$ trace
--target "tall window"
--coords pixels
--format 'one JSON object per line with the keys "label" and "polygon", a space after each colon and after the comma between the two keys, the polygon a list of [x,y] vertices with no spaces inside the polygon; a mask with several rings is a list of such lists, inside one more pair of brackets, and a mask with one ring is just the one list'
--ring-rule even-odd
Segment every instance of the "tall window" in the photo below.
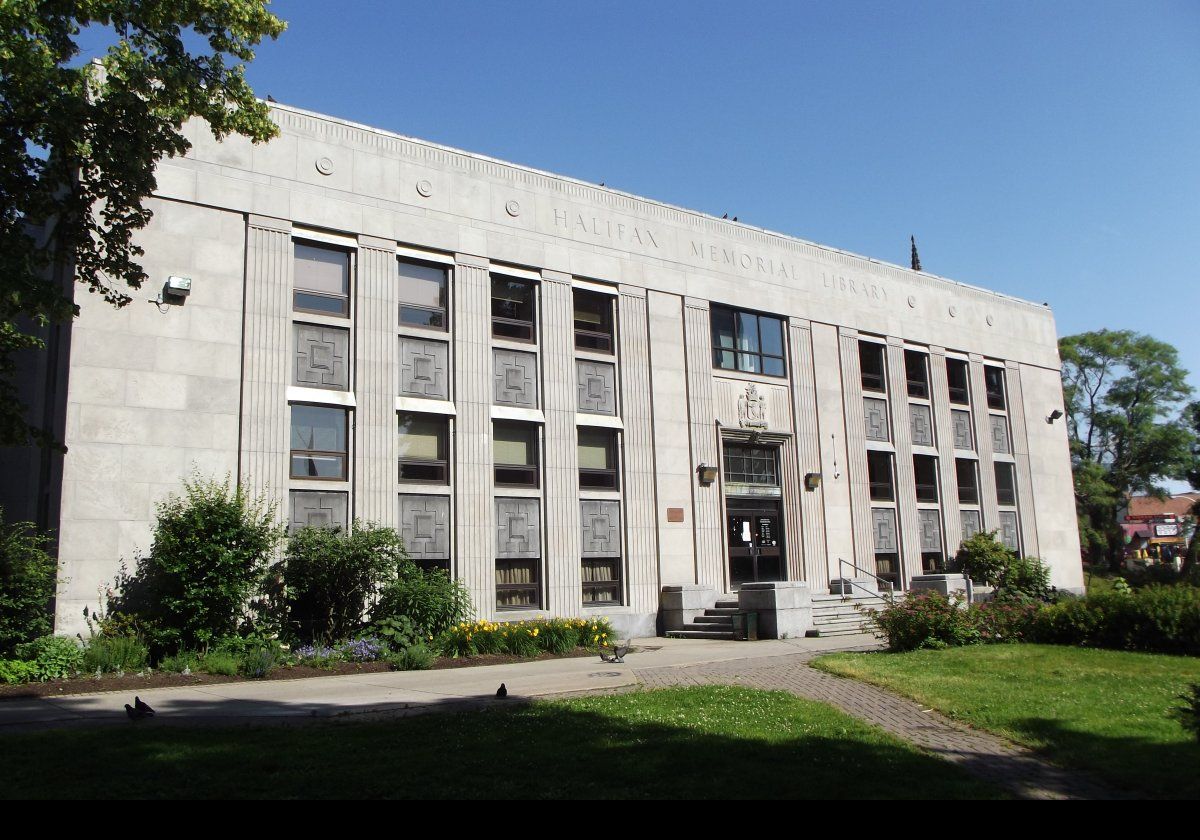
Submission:
{"label": "tall window", "polygon": [[518,487],[539,487],[537,431],[537,426],[526,423],[495,422],[493,426],[494,480],[496,485]]}
{"label": "tall window", "polygon": [[294,310],[347,317],[349,313],[350,254],[342,249],[296,241],[294,245],[294,273],[293,306]]}
{"label": "tall window", "polygon": [[908,396],[925,399],[929,398],[929,381],[928,358],[927,354],[912,350],[904,350],[907,386]]}
{"label": "tall window", "polygon": [[491,275],[492,295],[491,301],[492,311],[492,335],[496,337],[532,343],[535,339],[536,285],[532,282],[499,275]]}
{"label": "tall window", "polygon": [[332,480],[345,480],[347,476],[348,446],[347,409],[307,405],[291,405],[291,478],[298,478]]}
{"label": "tall window", "polygon": [[870,498],[875,501],[893,501],[895,497],[892,464],[892,455],[886,452],[871,450],[867,452]]}
{"label": "tall window", "polygon": [[885,349],[884,345],[872,342],[860,341],[859,345],[860,364],[862,388],[867,391],[880,392],[886,392]]}
{"label": "tall window", "polygon": [[776,453],[775,449],[762,447],[727,445],[724,452],[725,482],[771,486],[779,486]]}
{"label": "tall window", "polygon": [[918,502],[936,503],[938,499],[937,470],[937,461],[936,457],[924,455],[913,455],[916,497]]}
{"label": "tall window", "polygon": [[496,593],[498,609],[536,609],[540,604],[539,568],[541,560],[528,558],[497,558],[496,563]]}
{"label": "tall window", "polygon": [[968,363],[964,360],[952,358],[946,358],[950,402],[965,405],[970,405],[969,392]]}
{"label": "tall window", "polygon": [[582,598],[584,606],[609,605],[621,604],[620,568],[620,558],[615,557],[595,558],[582,558]]}
{"label": "tall window", "polygon": [[399,320],[401,324],[445,330],[447,326],[448,288],[448,270],[438,265],[398,259],[398,280]]}
{"label": "tall window", "polygon": [[777,376],[785,376],[782,320],[775,317],[717,307],[711,307],[711,324],[714,367]]}
{"label": "tall window", "polygon": [[1014,506],[1016,502],[1016,492],[1015,469],[1012,463],[998,461],[994,464],[998,505]]}
{"label": "tall window", "polygon": [[434,415],[398,413],[398,472],[399,480],[444,484],[448,482],[447,438],[448,422],[446,418]]}
{"label": "tall window", "polygon": [[579,487],[589,489],[618,489],[618,464],[616,438],[615,433],[610,430],[580,427],[578,431]]}
{"label": "tall window", "polygon": [[958,458],[955,462],[958,491],[958,499],[960,504],[966,504],[975,505],[979,504],[979,494],[977,466],[975,460]]}
{"label": "tall window", "polygon": [[579,289],[573,290],[575,347],[579,349],[608,353],[613,351],[613,301],[611,296]]}
{"label": "tall window", "polygon": [[1003,368],[991,366],[984,366],[985,386],[988,406],[993,409],[1002,410],[1006,409],[1005,377],[1005,372]]}

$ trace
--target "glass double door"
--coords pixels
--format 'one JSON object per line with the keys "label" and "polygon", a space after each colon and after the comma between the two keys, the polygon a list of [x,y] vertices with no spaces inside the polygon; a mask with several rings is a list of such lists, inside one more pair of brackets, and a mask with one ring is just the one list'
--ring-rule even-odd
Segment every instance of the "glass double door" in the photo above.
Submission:
{"label": "glass double door", "polygon": [[785,580],[784,569],[783,537],[779,503],[775,501],[755,499],[751,500],[726,499],[727,525],[731,585],[735,591],[743,583]]}

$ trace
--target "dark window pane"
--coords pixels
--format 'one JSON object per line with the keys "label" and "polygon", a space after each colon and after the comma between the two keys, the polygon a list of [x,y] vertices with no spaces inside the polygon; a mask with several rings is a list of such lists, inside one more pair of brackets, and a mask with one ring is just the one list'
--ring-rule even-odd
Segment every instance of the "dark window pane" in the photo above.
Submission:
{"label": "dark window pane", "polygon": [[783,357],[782,322],[778,319],[763,316],[758,319],[759,323],[761,351],[764,355]]}
{"label": "dark window pane", "polygon": [[577,348],[607,352],[612,351],[613,323],[613,302],[611,296],[582,290],[573,290],[575,342]]}
{"label": "dark window pane", "polygon": [[969,406],[968,362],[962,360],[949,358],[946,361],[950,402]]}
{"label": "dark window pane", "polygon": [[1003,369],[991,366],[985,366],[984,370],[985,376],[985,384],[989,408],[1000,410],[1006,409],[1005,386],[1005,375]]}
{"label": "dark window pane", "polygon": [[717,348],[731,348],[735,347],[734,316],[731,311],[717,308],[712,308],[711,318],[713,337],[713,345]]}
{"label": "dark window pane", "polygon": [[345,478],[345,457],[338,455],[300,455],[292,453],[291,478],[340,479]]}
{"label": "dark window pane", "polygon": [[774,376],[785,376],[783,340],[783,323],[781,319],[748,312],[730,310],[713,306],[710,313],[714,367],[754,373],[764,373]]}
{"label": "dark window pane", "polygon": [[725,449],[724,460],[725,478],[727,482],[768,486],[779,486],[777,466],[776,450],[767,448],[729,445]]}
{"label": "dark window pane", "polygon": [[758,316],[750,313],[738,312],[736,316],[737,338],[737,350],[746,351],[757,354],[760,350],[758,335]]}
{"label": "dark window pane", "polygon": [[870,450],[868,454],[868,464],[870,499],[878,501],[891,501],[895,499],[892,466],[892,457],[890,453]]}
{"label": "dark window pane", "polygon": [[617,604],[621,603],[620,584],[620,558],[583,558],[582,563],[582,594],[584,604]]}
{"label": "dark window pane", "polygon": [[885,349],[883,345],[871,342],[859,341],[859,348],[862,386],[864,390],[879,392],[886,392],[885,359]]}
{"label": "dark window pane", "polygon": [[762,361],[763,363],[763,373],[776,376],[782,376],[786,373],[783,359],[774,357],[764,356]]}
{"label": "dark window pane", "polygon": [[907,385],[907,389],[909,396],[925,399],[929,398],[928,359],[926,354],[911,350],[905,350],[905,361]]}
{"label": "dark window pane", "polygon": [[760,356],[746,353],[737,353],[738,361],[737,369],[741,371],[750,372],[760,372],[759,363],[760,365]]}
{"label": "dark window pane", "polygon": [[938,499],[937,472],[937,459],[931,456],[919,455],[913,455],[914,470],[917,501],[936,503]]}
{"label": "dark window pane", "polygon": [[995,462],[995,474],[998,504],[1006,506],[1014,506],[1016,502],[1016,495],[1015,472],[1012,464],[1005,462]]}
{"label": "dark window pane", "polygon": [[497,609],[506,609],[537,608],[540,603],[539,571],[540,561],[536,559],[497,559],[496,566]]}
{"label": "dark window pane", "polygon": [[398,413],[398,474],[401,481],[433,482],[443,484],[447,483],[448,475],[447,453],[448,425],[446,418],[438,416],[406,413]]}
{"label": "dark window pane", "polygon": [[976,464],[973,460],[965,459],[956,459],[955,463],[958,488],[958,498],[960,503],[967,504],[979,504],[979,499]]}
{"label": "dark window pane", "polygon": [[346,441],[347,413],[345,409],[303,405],[293,405],[291,409],[292,427],[291,448],[295,450],[313,450],[327,452],[346,452]]}

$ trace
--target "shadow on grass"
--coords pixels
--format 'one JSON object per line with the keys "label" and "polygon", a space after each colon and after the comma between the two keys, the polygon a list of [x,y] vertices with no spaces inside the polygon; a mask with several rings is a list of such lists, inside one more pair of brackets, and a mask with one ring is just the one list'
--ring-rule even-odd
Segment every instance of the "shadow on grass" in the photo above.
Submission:
{"label": "shadow on grass", "polygon": [[951,798],[990,797],[997,793],[949,764],[924,755],[828,707],[781,694],[711,687],[640,693],[364,723],[294,727],[176,727],[155,725],[79,729],[9,735],[0,742],[9,753],[22,759],[0,765],[0,797],[291,798],[692,798]]}

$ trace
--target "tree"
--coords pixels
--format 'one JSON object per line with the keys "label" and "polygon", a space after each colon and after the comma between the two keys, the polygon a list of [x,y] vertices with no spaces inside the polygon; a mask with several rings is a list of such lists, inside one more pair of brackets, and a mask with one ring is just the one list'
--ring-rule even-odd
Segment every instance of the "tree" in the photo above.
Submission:
{"label": "tree", "polygon": [[[277,38],[286,25],[267,11],[266,0],[6,0],[0,4],[0,444],[50,443],[47,432],[26,420],[16,397],[14,353],[45,347],[40,331],[52,322],[67,322],[78,313],[69,276],[119,308],[131,300],[125,288],[138,289],[147,277],[137,260],[143,254],[132,238],[152,218],[143,201],[155,190],[154,169],[161,158],[183,154],[190,148],[180,129],[188,118],[203,118],[218,138],[237,132],[260,143],[277,134],[265,104],[256,100],[244,77],[244,63],[254,59],[253,48],[265,37]],[[104,27],[116,41],[96,64],[79,64],[77,40],[82,27]]]}
{"label": "tree", "polygon": [[1180,479],[1197,467],[1195,455],[1196,433],[1181,416],[1181,403],[1192,393],[1174,347],[1151,337],[1127,331],[1104,330],[1065,337],[1059,341],[1080,533],[1090,557],[1106,557],[1115,567],[1121,562],[1123,539],[1115,517],[1130,494],[1142,492],[1165,494],[1159,483],[1164,479]]}

